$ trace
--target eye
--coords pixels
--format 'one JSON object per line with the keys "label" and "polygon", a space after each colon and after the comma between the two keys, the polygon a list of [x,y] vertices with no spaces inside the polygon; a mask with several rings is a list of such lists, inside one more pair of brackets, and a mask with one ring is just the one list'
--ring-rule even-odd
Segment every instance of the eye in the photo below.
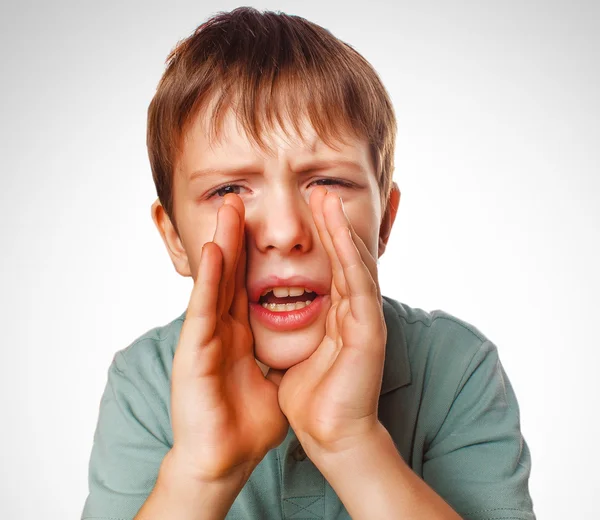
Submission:
{"label": "eye", "polygon": [[334,186],[336,185],[348,188],[354,187],[352,183],[340,179],[334,178],[321,178],[323,179],[318,179],[310,183],[316,185],[330,186]]}
{"label": "eye", "polygon": [[222,197],[229,193],[234,193],[239,195],[240,191],[243,187],[239,185],[235,184],[226,184],[228,185],[221,186],[213,190],[209,193],[208,198],[211,198],[215,196]]}

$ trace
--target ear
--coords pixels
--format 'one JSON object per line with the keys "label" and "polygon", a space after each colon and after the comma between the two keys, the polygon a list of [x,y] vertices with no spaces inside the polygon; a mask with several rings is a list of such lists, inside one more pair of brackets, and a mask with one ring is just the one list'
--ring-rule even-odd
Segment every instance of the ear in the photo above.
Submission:
{"label": "ear", "polygon": [[396,216],[401,198],[401,193],[397,184],[393,181],[391,191],[381,223],[379,235],[379,242],[378,257],[381,257],[385,251]]}
{"label": "ear", "polygon": [[164,208],[158,199],[151,205],[151,216],[156,226],[167,249],[168,253],[175,268],[178,273],[183,276],[188,277],[192,276],[187,254],[179,236]]}

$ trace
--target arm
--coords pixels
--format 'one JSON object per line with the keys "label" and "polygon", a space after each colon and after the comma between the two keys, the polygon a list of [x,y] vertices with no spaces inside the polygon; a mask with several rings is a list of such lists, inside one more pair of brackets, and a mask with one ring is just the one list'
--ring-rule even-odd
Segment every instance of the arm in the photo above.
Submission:
{"label": "arm", "polygon": [[[536,520],[528,488],[531,460],[529,449],[521,433],[518,402],[511,384],[500,362],[497,349],[492,342],[484,341],[473,354],[459,382],[448,391],[453,398],[441,424],[431,418],[423,417],[423,421],[430,422],[430,431],[434,432],[423,455],[423,479],[413,472],[398,453],[389,434],[379,425],[377,434],[353,445],[352,449],[337,453],[313,451],[312,457],[351,513],[353,518],[389,518],[390,511],[403,512],[409,518],[464,518],[470,520]],[[441,367],[453,362],[444,356],[436,356]],[[461,516],[452,516],[450,507]],[[432,391],[448,387],[437,385]]]}
{"label": "arm", "polygon": [[280,403],[307,454],[333,488],[351,516],[356,519],[374,519],[405,518],[429,520],[461,520],[450,506],[410,470],[398,453],[390,436],[378,419],[378,401],[380,393],[385,353],[386,328],[382,310],[382,301],[377,281],[376,262],[371,253],[353,230],[344,212],[340,198],[315,188],[310,199],[313,216],[321,241],[328,253],[332,266],[331,306],[327,318],[325,337],[315,353],[307,360],[289,369],[280,381]]}
{"label": "arm", "polygon": [[460,520],[461,518],[440,496],[412,471],[399,454],[391,437],[383,425],[379,424],[372,434],[358,442],[356,446],[337,453],[314,453],[311,458],[334,489],[353,520],[398,518],[432,520]]}
{"label": "arm", "polygon": [[386,328],[378,284],[375,259],[354,231],[342,210],[341,201],[317,188],[311,195],[311,207],[320,238],[329,255],[333,270],[332,303],[327,319],[325,339],[309,359],[289,369],[280,381],[280,404],[308,456],[331,484],[353,518],[372,518],[455,519],[463,517],[473,520],[535,520],[526,484],[530,469],[528,451],[520,433],[516,399],[499,363],[495,349],[489,342],[480,343],[461,380],[452,387],[454,400],[444,414],[436,412],[443,422],[430,430],[432,437],[423,456],[423,480],[410,470],[399,455],[390,436],[378,419],[378,407],[385,353]]}
{"label": "arm", "polygon": [[[123,353],[119,351],[109,369],[107,385],[102,397],[89,468],[89,493],[81,516],[82,520],[119,519],[139,519],[166,518],[175,520],[224,519],[255,465],[248,463],[246,470],[234,472],[227,478],[211,483],[202,479],[197,468],[189,464],[189,457],[179,453],[176,447],[172,447],[167,430],[169,419],[166,402],[168,396],[168,375],[165,367],[153,363],[132,362],[128,365]],[[152,341],[146,340],[133,347],[158,356]],[[130,353],[134,359],[136,354]]]}
{"label": "arm", "polygon": [[227,479],[214,483],[203,482],[186,473],[185,467],[178,463],[176,454],[172,449],[163,460],[155,486],[148,498],[136,516],[134,520],[161,520],[167,518],[182,520],[223,520],[247,479],[248,475],[242,472],[233,474]]}
{"label": "arm", "polygon": [[[521,432],[519,405],[510,381],[502,366],[496,346],[486,339],[475,351],[454,391],[449,393],[453,398],[441,423],[425,418],[434,433],[429,437],[423,457],[422,475],[424,480],[452,505],[462,516],[471,520],[536,520],[528,485],[531,468],[531,454]],[[451,363],[447,356],[438,356],[439,363]]]}
{"label": "arm", "polygon": [[[288,424],[278,405],[276,386],[264,376],[253,355],[253,337],[249,326],[245,278],[244,209],[242,201],[235,195],[228,195],[218,213],[214,239],[204,245],[186,315],[177,342],[170,379],[170,413],[166,408],[164,395],[157,401],[157,393],[163,393],[169,382],[160,379],[160,392],[155,392],[156,378],[165,378],[165,374],[155,366],[153,353],[143,350],[130,368],[122,355],[117,355],[102,402],[90,465],[90,493],[83,512],[83,519],[129,519],[146,520],[170,518],[174,520],[211,519],[224,518],[255,467],[270,449],[278,445],[287,434]],[[164,435],[170,421],[172,431],[172,443]]]}

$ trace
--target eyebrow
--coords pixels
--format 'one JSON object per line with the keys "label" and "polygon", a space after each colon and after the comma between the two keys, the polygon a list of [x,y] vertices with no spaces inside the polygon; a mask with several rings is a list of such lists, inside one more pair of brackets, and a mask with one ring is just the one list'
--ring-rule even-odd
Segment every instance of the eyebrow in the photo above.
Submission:
{"label": "eyebrow", "polygon": [[225,167],[215,168],[209,167],[201,169],[195,171],[188,177],[188,181],[191,182],[201,178],[213,176],[229,176],[246,175],[256,173],[260,168],[256,165],[245,165],[247,166],[231,167]]}
{"label": "eyebrow", "polygon": [[338,158],[340,159],[316,160],[311,160],[297,165],[297,170],[302,173],[314,172],[339,167],[343,167],[359,171],[363,171],[364,169],[362,165],[356,161],[350,159]]}
{"label": "eyebrow", "polygon": [[[339,158],[341,159],[315,160],[309,160],[297,165],[294,171],[299,174],[306,174],[339,167],[345,167],[356,171],[363,172],[364,167],[354,160]],[[248,164],[248,165],[236,167],[223,167],[217,168],[209,167],[197,170],[191,173],[187,181],[192,182],[202,177],[219,176],[234,176],[256,174],[261,168],[257,165]]]}

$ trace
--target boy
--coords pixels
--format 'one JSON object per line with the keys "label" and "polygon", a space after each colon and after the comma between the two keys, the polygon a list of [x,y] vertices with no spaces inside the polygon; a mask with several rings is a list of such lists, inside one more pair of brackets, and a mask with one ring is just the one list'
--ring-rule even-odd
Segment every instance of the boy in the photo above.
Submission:
{"label": "boy", "polygon": [[375,71],[358,53],[322,28],[297,17],[242,8],[212,17],[172,51],[148,115],[148,151],[159,200],[152,205],[152,216],[178,273],[195,279],[187,311],[166,326],[155,328],[115,355],[102,401],[90,464],[90,490],[82,519],[267,519],[275,518],[433,519],[535,519],[528,490],[531,455],[520,431],[518,405],[494,345],[473,327],[443,312],[427,313],[381,296],[377,275],[377,258],[384,253],[401,196],[392,178],[396,125],[392,105]]}

